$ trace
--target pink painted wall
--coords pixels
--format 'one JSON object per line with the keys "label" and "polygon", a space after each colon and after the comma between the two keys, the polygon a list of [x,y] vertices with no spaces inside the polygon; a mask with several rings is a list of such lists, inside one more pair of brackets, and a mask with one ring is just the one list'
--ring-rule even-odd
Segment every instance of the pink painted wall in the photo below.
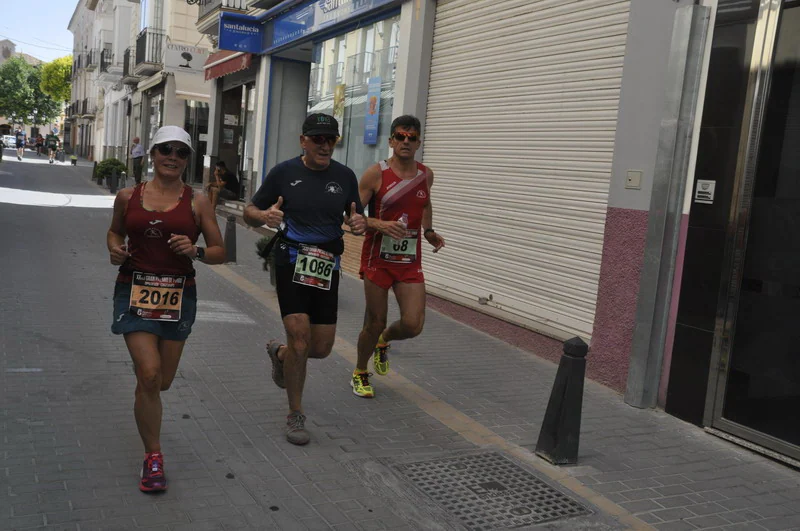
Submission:
{"label": "pink painted wall", "polygon": [[603,253],[595,318],[588,360],[588,377],[623,393],[626,386],[642,264],[647,231],[649,211],[609,207],[606,220]]}

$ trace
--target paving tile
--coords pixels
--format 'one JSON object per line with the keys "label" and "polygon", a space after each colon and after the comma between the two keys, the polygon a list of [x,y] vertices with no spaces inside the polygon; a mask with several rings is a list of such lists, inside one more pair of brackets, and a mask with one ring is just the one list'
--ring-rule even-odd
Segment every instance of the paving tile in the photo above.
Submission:
{"label": "paving tile", "polygon": [[[0,512],[0,529],[45,525],[84,530],[100,528],[103,521],[116,528],[189,529],[408,529],[410,525],[348,469],[354,461],[436,455],[479,448],[403,396],[390,381],[377,379],[379,395],[374,401],[356,400],[345,383],[352,368],[346,344],[325,360],[310,362],[304,404],[314,440],[305,448],[290,446],[283,438],[286,393],[271,385],[264,341],[284,334],[279,314],[261,303],[275,298],[254,248],[257,233],[237,227],[238,262],[218,269],[198,264],[198,286],[205,307],[228,308],[239,317],[229,322],[199,320],[185,348],[176,382],[164,395],[163,437],[172,487],[163,497],[143,497],[136,487],[142,451],[131,410],[135,383],[124,341],[109,332],[110,289],[116,276],[102,247],[111,212],[103,210],[43,209],[35,217],[18,215],[27,208],[0,204],[0,223],[8,227],[6,253],[0,253],[0,271],[10,271],[14,281],[0,291],[0,355],[6,364],[36,362],[47,368],[42,374],[6,376],[0,387],[0,464],[0,486],[10,509]],[[590,489],[660,529],[728,528],[779,529],[800,516],[800,474],[714,437],[662,412],[631,408],[614,392],[588,380],[585,387],[580,464],[567,472]],[[393,371],[511,442],[532,450],[534,446],[557,366],[471,326],[482,317],[431,298],[423,335],[394,345]],[[354,343],[363,322],[363,291],[360,282],[345,275],[340,292],[338,337]],[[32,174],[28,180],[42,187],[68,186],[72,193],[107,193],[77,171],[54,180]],[[223,278],[222,271],[234,273],[266,290],[254,297]],[[559,354],[560,344],[536,336],[537,345]],[[514,327],[501,336],[515,343],[528,334]],[[503,364],[485,364],[485,352],[494,353]],[[390,318],[397,318],[396,301],[390,296]],[[54,270],[52,256],[66,257]],[[83,301],[65,311],[67,300]],[[444,309],[467,324],[433,309]],[[36,419],[24,425],[17,418]]]}

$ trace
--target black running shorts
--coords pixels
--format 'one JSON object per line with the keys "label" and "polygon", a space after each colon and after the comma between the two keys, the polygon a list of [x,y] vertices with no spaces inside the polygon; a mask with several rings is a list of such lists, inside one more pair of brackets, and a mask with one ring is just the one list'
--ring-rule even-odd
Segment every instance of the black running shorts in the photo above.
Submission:
{"label": "black running shorts", "polygon": [[338,291],[340,275],[340,270],[333,273],[330,290],[324,290],[317,288],[303,285],[293,282],[295,264],[276,266],[276,288],[282,318],[292,314],[308,314],[311,324],[322,325],[337,324],[338,308]]}

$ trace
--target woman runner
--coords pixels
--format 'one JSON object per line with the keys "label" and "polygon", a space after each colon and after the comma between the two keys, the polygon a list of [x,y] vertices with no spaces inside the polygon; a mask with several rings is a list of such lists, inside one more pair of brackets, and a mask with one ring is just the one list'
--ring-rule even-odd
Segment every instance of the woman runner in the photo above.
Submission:
{"label": "woman runner", "polygon": [[[161,392],[169,389],[177,370],[182,351],[195,319],[197,297],[193,260],[199,260],[207,264],[222,264],[225,254],[222,238],[215,214],[206,195],[194,193],[192,188],[184,184],[181,178],[192,150],[190,135],[178,126],[164,126],[156,132],[150,152],[154,167],[154,179],[120,191],[115,199],[113,216],[107,239],[111,264],[120,266],[114,293],[114,319],[111,332],[123,335],[134,364],[137,381],[134,410],[138,430],[144,445],[145,455],[139,488],[144,492],[164,491],[167,487],[160,438],[162,415]],[[206,249],[195,245],[201,232],[207,245]]]}

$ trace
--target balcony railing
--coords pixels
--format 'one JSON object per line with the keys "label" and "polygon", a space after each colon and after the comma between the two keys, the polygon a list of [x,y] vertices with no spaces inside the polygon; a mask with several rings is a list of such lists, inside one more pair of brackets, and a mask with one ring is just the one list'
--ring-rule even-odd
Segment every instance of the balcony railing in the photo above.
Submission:
{"label": "balcony railing", "polygon": [[83,116],[93,116],[96,111],[96,107],[95,102],[87,98],[81,101],[81,110],[79,114]]}
{"label": "balcony railing", "polygon": [[86,60],[86,66],[87,70],[95,70],[98,65],[98,53],[96,49],[92,49],[87,52],[85,56]]}
{"label": "balcony railing", "polygon": [[248,0],[200,0],[198,16],[198,21],[210,13],[217,9],[222,8],[230,9],[234,10],[247,11],[248,7]]}
{"label": "balcony railing", "polygon": [[126,84],[137,84],[140,78],[135,72],[134,58],[135,54],[133,48],[129,46],[125,51],[123,55],[123,66],[122,82]]}
{"label": "balcony railing", "polygon": [[136,42],[136,71],[139,72],[141,65],[159,65],[155,68],[144,66],[141,70],[145,70],[152,73],[161,69],[161,66],[165,36],[164,30],[153,28],[146,28],[139,33]]}
{"label": "balcony railing", "polygon": [[104,73],[108,71],[109,66],[113,63],[113,52],[109,49],[103,49],[100,55],[100,71]]}
{"label": "balcony railing", "polygon": [[328,88],[327,93],[333,93],[336,86],[337,85],[344,83],[344,62],[341,62],[330,65],[328,74],[329,78]]}

